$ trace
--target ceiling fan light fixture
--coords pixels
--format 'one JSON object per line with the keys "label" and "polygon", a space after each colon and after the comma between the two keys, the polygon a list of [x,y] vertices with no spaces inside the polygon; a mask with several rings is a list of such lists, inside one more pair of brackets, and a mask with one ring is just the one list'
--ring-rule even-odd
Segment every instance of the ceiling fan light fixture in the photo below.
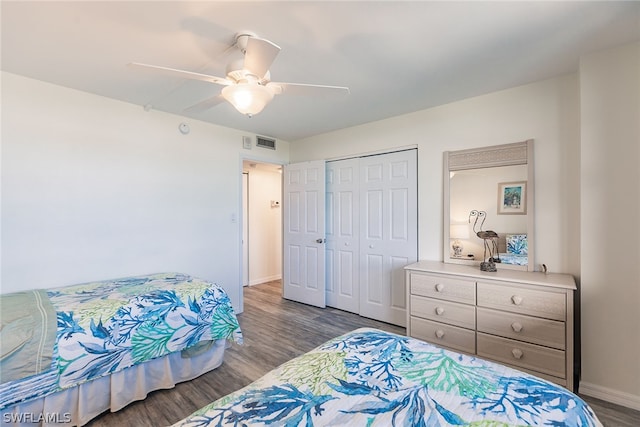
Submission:
{"label": "ceiling fan light fixture", "polygon": [[230,103],[241,113],[250,116],[260,113],[264,108],[274,97],[274,93],[268,88],[262,85],[254,83],[238,83],[238,84],[226,86],[222,89],[222,96]]}

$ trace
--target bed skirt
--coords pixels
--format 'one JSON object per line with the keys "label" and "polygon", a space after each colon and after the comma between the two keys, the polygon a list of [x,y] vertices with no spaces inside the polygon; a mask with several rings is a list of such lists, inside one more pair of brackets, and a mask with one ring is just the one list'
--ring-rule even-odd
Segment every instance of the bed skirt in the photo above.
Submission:
{"label": "bed skirt", "polygon": [[186,358],[179,351],[166,356],[139,364],[114,373],[32,401],[17,404],[1,411],[0,424],[24,427],[38,425],[45,427],[82,426],[103,412],[109,410],[114,413],[134,401],[144,399],[150,391],[173,388],[175,384],[193,379],[221,365],[227,343],[225,339],[217,340],[206,352]]}

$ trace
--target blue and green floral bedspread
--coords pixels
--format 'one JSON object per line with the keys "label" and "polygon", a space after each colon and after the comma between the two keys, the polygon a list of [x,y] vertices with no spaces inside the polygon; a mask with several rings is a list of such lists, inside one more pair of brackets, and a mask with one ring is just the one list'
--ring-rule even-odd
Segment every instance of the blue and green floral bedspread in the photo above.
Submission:
{"label": "blue and green floral bedspread", "polygon": [[455,353],[418,340],[373,329],[359,329],[328,342],[312,351],[283,364],[255,382],[206,406],[173,426],[233,426],[256,425],[287,426],[492,426],[601,426],[595,415],[585,402],[565,388],[528,374],[471,356]]}
{"label": "blue and green floral bedspread", "polygon": [[239,324],[227,294],[219,285],[183,274],[173,273],[157,274],[88,283],[47,290],[47,295],[57,314],[57,328],[53,362],[50,370],[41,374],[5,383],[0,385],[0,408],[38,397],[116,372],[134,365],[175,352],[191,348],[204,341],[223,339],[242,343],[242,336]]}

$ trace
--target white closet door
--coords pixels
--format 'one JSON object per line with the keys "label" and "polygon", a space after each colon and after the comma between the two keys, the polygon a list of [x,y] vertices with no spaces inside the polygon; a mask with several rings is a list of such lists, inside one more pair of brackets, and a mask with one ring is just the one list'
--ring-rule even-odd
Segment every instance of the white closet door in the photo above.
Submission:
{"label": "white closet door", "polygon": [[320,307],[325,307],[326,296],[325,273],[325,160],[286,165],[284,168],[283,239],[284,254],[283,259],[283,296],[288,299]]}
{"label": "white closet door", "polygon": [[326,267],[327,305],[343,310],[355,313],[359,312],[359,204],[359,158],[327,162],[326,169],[327,176],[326,197],[326,208],[327,212],[326,231],[327,236],[326,249]]}
{"label": "white closet door", "polygon": [[360,315],[398,325],[406,326],[406,298],[403,267],[410,263],[417,261],[417,149],[360,158],[360,284]]}

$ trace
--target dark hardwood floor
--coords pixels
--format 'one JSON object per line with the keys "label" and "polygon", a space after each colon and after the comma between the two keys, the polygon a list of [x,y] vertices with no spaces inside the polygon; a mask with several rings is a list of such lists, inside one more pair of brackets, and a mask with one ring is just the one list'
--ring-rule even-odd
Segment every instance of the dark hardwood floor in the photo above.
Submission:
{"label": "dark hardwood floor", "polygon": [[[171,425],[209,403],[252,382],[279,365],[320,345],[330,339],[359,327],[372,327],[403,334],[406,329],[331,308],[321,309],[285,300],[281,296],[280,281],[244,288],[244,312],[238,316],[244,336],[244,346],[234,345],[226,351],[224,365],[191,381],[176,385],[174,389],[152,392],[145,400],[133,403],[116,413],[104,413],[87,425],[93,427],[100,427],[129,425],[141,427]],[[584,396],[606,427],[640,427],[640,412]]]}

